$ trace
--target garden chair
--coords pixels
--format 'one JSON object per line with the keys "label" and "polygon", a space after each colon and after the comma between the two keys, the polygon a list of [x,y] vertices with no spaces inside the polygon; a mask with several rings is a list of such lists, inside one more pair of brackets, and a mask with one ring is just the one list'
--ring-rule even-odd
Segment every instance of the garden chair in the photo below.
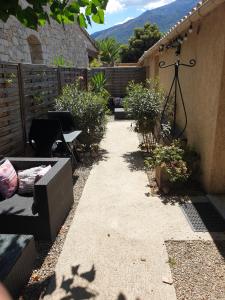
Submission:
{"label": "garden chair", "polygon": [[64,136],[64,138],[66,142],[69,146],[72,145],[71,149],[72,149],[77,160],[78,161],[80,161],[80,158],[76,148],[77,148],[78,137],[80,136],[81,132],[82,131],[77,130],[74,118],[70,111],[48,111],[48,118],[52,120],[57,120],[60,122]]}
{"label": "garden chair", "polygon": [[68,111],[48,111],[48,117],[49,119],[58,120],[61,124],[61,128],[62,126],[63,133],[68,133],[73,131],[76,130],[76,127],[74,119],[72,113]]}
{"label": "garden chair", "polygon": [[[70,157],[73,166],[76,166],[77,160],[69,144],[70,142],[67,136],[69,134],[63,134],[61,124],[58,120],[42,119],[33,119],[32,122],[29,135],[29,143],[31,147],[35,152],[35,155],[39,157]],[[68,141],[64,140],[66,135],[67,140]]]}

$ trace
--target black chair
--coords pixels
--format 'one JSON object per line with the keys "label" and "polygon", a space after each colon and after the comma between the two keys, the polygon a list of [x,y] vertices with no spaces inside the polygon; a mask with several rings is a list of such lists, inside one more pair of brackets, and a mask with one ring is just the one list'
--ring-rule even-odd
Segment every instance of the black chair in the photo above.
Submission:
{"label": "black chair", "polygon": [[34,150],[37,157],[70,157],[72,162],[73,167],[77,161],[71,149],[68,145],[65,140],[60,122],[58,120],[40,119],[33,119],[32,122],[29,135],[29,143],[32,149]]}
{"label": "black chair", "polygon": [[74,119],[72,113],[68,111],[48,111],[48,118],[53,120],[57,120],[61,123],[62,129],[64,133],[68,133],[72,131],[76,130],[76,127]]}
{"label": "black chair", "polygon": [[60,122],[64,136],[64,138],[71,151],[73,152],[75,156],[77,161],[81,161],[79,155],[77,151],[77,141],[79,144],[79,137],[82,132],[83,131],[77,130],[77,129],[74,118],[70,111],[48,111],[48,118],[51,120],[56,120]]}

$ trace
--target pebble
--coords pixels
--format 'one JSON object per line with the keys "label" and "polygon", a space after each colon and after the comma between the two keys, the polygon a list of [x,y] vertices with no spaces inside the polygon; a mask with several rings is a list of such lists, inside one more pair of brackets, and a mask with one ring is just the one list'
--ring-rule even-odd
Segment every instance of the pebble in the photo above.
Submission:
{"label": "pebble", "polygon": [[166,241],[166,246],[169,257],[170,257],[176,260],[176,265],[171,268],[174,284],[176,290],[177,300],[214,300],[216,299],[225,300],[225,283],[224,279],[225,275],[225,241],[218,241],[215,243],[212,241],[194,240],[196,241],[174,241]]}

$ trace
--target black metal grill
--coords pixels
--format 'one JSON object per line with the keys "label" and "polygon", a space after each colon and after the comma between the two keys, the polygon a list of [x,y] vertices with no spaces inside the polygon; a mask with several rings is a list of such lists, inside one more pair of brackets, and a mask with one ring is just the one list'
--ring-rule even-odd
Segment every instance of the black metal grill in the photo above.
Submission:
{"label": "black metal grill", "polygon": [[197,202],[195,203],[185,203],[181,205],[182,210],[184,213],[187,219],[193,230],[193,231],[198,232],[225,232],[225,221],[223,218],[210,202]]}

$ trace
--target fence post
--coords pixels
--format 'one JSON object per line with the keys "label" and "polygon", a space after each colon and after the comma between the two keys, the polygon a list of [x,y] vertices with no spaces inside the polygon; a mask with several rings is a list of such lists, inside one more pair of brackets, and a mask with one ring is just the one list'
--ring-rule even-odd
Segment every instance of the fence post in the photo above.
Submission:
{"label": "fence post", "polygon": [[62,82],[61,73],[61,69],[58,65],[57,71],[57,75],[58,85],[58,94],[60,94],[62,90]]}
{"label": "fence post", "polygon": [[20,109],[21,119],[23,131],[24,147],[25,149],[27,140],[26,124],[25,107],[24,87],[24,81],[23,72],[23,68],[21,63],[19,63],[18,66],[18,79],[19,91]]}
{"label": "fence post", "polygon": [[87,68],[85,69],[84,70],[84,76],[85,78],[84,77],[85,85],[85,89],[88,90],[88,68]]}

